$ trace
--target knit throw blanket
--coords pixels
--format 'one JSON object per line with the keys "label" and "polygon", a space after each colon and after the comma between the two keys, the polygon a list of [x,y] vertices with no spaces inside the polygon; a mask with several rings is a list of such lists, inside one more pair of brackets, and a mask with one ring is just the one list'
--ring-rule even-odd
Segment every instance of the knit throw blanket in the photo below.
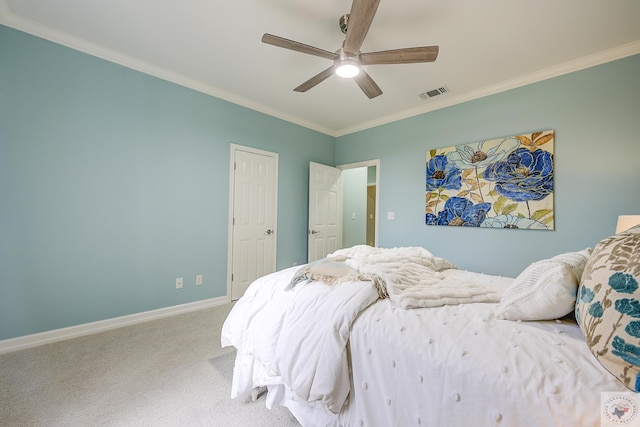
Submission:
{"label": "knit throw blanket", "polygon": [[334,285],[350,281],[372,281],[377,288],[380,299],[387,297],[396,305],[404,309],[433,307],[469,303],[499,302],[501,295],[490,288],[449,278],[445,281],[441,271],[457,268],[445,259],[433,256],[429,251],[420,247],[376,248],[365,245],[358,245],[353,247],[339,250],[331,254],[326,258],[309,264],[298,271],[288,286],[289,290],[303,281],[319,281],[329,285]]}
{"label": "knit throw blanket", "polygon": [[385,285],[381,279],[375,275],[369,274],[362,274],[350,266],[345,262],[348,258],[340,256],[334,256],[321,259],[308,264],[298,270],[285,290],[289,290],[301,282],[318,281],[331,286],[345,282],[356,281],[369,281],[373,282],[377,289],[379,298],[383,299],[388,297]]}

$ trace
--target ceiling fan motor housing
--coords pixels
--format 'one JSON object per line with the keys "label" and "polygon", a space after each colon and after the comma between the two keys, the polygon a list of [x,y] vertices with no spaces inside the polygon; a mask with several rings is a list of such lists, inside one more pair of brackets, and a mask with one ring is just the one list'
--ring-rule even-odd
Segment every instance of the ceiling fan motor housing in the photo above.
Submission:
{"label": "ceiling fan motor housing", "polygon": [[360,64],[360,55],[355,55],[347,52],[342,48],[341,48],[336,51],[337,56],[339,57],[335,58],[334,63],[336,66],[346,61],[351,61]]}

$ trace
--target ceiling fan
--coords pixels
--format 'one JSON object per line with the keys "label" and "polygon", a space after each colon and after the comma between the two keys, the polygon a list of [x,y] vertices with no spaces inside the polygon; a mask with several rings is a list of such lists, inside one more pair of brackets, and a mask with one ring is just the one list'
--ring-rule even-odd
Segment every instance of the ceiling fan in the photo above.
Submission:
{"label": "ceiling fan", "polygon": [[266,33],[262,36],[262,42],[284,48],[333,60],[335,64],[311,78],[293,90],[299,92],[305,92],[322,82],[335,73],[341,77],[354,79],[362,91],[371,99],[381,95],[382,91],[372,78],[362,69],[362,65],[386,64],[404,64],[411,63],[432,62],[436,60],[439,50],[439,46],[430,46],[407,48],[365,53],[359,52],[377,10],[380,0],[353,0],[350,13],[341,17],[339,22],[342,32],[346,34],[343,46],[334,53],[308,45]]}

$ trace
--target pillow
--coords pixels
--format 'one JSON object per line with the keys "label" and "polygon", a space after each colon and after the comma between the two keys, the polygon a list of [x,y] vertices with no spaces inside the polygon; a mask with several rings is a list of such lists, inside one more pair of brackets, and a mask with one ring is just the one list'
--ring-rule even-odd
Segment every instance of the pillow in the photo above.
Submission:
{"label": "pillow", "polygon": [[561,262],[573,270],[579,280],[583,273],[583,271],[589,258],[592,253],[592,248],[587,248],[581,251],[564,253],[553,257],[552,256],[551,260],[556,260]]}
{"label": "pillow", "polygon": [[640,278],[640,225],[626,231],[607,238],[597,244],[583,272],[576,305],[576,317],[591,352],[602,365],[628,388],[636,392],[640,392],[640,289],[638,285]]}
{"label": "pillow", "polygon": [[497,310],[497,318],[511,320],[547,320],[560,318],[572,312],[574,308],[579,280],[592,249],[588,248],[578,252],[571,252],[558,255],[552,258],[535,262],[522,271],[510,286],[504,292]]}

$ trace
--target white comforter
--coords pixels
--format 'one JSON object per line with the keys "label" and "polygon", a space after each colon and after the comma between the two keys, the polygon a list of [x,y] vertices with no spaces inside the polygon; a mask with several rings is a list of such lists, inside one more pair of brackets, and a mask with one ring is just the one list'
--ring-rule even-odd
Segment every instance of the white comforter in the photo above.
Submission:
{"label": "white comforter", "polygon": [[[239,357],[245,365],[257,366],[260,378],[254,376],[234,382],[233,397],[244,393],[256,385],[284,384],[305,402],[320,402],[332,413],[340,412],[350,390],[348,362],[346,349],[353,321],[365,309],[379,298],[379,289],[372,281],[343,281],[339,285],[329,286],[319,282],[301,283],[291,289],[288,285],[298,268],[294,267],[259,279],[253,283],[237,303],[223,327],[222,346],[233,345],[239,350]],[[499,295],[489,289],[471,286],[466,290],[456,282],[444,282],[437,272],[456,267],[442,258],[435,257],[425,249],[416,247],[383,249],[361,245],[335,252],[330,256],[347,258],[346,263],[360,272],[383,279],[393,301],[406,309],[417,302],[434,305],[499,299]]]}
{"label": "white comforter", "polygon": [[234,345],[238,350],[237,362],[256,369],[251,375],[239,376],[233,380],[232,398],[244,394],[256,386],[284,384],[298,397],[307,402],[320,401],[330,411],[336,413],[340,411],[350,390],[349,374],[346,348],[352,323],[358,314],[378,299],[378,291],[372,282],[347,282],[335,287],[316,282],[297,286],[288,292],[284,290],[298,269],[294,267],[259,279],[252,284],[242,298],[237,302],[223,326],[222,346]]}

